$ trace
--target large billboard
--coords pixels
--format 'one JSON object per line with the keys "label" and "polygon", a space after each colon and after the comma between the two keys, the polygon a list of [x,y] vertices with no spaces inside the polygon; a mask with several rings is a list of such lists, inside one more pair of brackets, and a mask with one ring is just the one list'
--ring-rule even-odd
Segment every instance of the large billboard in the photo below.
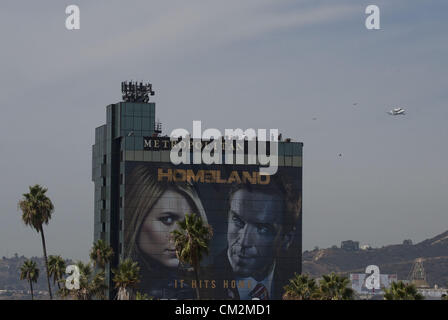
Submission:
{"label": "large billboard", "polygon": [[[138,262],[141,268],[141,281],[137,290],[154,298],[171,299],[195,299],[195,287],[199,288],[202,299],[281,299],[283,287],[294,274],[301,271],[301,228],[302,174],[301,167],[280,167],[275,175],[261,175],[257,165],[175,165],[165,162],[134,162],[126,162],[125,174],[124,229],[124,256]],[[191,266],[179,264],[170,235],[187,213],[198,213],[213,229],[209,255],[202,259],[198,283]]]}

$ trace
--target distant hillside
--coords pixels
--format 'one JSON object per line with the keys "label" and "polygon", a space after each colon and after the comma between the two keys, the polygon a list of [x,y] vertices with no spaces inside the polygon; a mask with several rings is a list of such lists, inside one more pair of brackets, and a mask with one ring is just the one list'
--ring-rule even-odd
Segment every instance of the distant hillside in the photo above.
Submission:
{"label": "distant hillside", "polygon": [[[27,258],[23,256],[18,256],[16,253],[12,258],[3,257],[0,260],[0,291],[7,290],[6,297],[4,292],[1,292],[0,299],[13,299],[18,298],[20,299],[28,297],[29,283],[25,280],[20,280],[20,268]],[[37,283],[33,284],[33,288],[38,298],[45,298],[48,294],[48,288],[46,276],[46,271],[43,257],[33,257],[30,259],[37,263],[40,273],[39,278]],[[57,284],[55,287],[51,281],[53,293],[57,291]],[[71,263],[70,261],[66,261],[66,263]]]}
{"label": "distant hillside", "polygon": [[[348,251],[338,248],[333,248],[309,251],[303,253],[302,271],[316,277],[333,272],[340,273],[346,275],[350,273],[364,273],[366,266],[373,264],[378,265],[382,274],[397,274],[399,280],[406,280],[416,258],[422,258],[429,285],[448,286],[448,231],[437,236],[414,245],[392,245],[366,250]],[[27,281],[20,280],[20,267],[27,257],[15,255],[14,257],[0,259],[0,290],[19,290],[28,291],[29,287]],[[36,262],[41,273],[37,284],[34,285],[35,291],[42,291],[43,298],[47,290],[46,277],[43,258],[33,256],[32,260]],[[26,294],[21,294],[22,298],[26,298]]]}
{"label": "distant hillside", "polygon": [[334,248],[309,251],[305,251],[303,255],[303,260],[302,271],[316,277],[333,271],[339,273],[345,274],[354,273],[364,273],[366,267],[371,264],[378,265],[382,274],[397,274],[399,280],[407,280],[416,258],[423,258],[423,264],[426,272],[428,284],[432,286],[436,284],[440,286],[448,286],[448,231],[447,231],[433,238],[425,240],[415,245],[409,244],[391,245],[380,248],[366,250],[348,251],[338,248]]}

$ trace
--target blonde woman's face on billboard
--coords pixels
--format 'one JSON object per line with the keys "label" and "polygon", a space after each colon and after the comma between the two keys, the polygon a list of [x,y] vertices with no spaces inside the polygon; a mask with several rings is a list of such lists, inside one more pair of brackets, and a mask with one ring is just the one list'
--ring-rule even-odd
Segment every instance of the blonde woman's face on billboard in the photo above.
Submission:
{"label": "blonde woman's face on billboard", "polygon": [[193,213],[192,208],[187,198],[177,191],[171,190],[166,190],[161,196],[147,215],[142,225],[138,239],[138,244],[142,252],[163,265],[170,268],[174,268],[178,266],[179,262],[176,256],[174,244],[170,239],[170,233],[174,230],[178,228],[176,222],[183,220],[187,213]]}

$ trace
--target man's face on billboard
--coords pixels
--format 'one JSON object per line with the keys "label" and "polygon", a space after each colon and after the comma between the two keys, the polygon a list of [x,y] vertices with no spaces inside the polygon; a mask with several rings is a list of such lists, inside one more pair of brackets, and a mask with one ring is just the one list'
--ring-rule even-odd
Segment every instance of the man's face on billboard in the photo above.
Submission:
{"label": "man's face on billboard", "polygon": [[184,219],[186,213],[193,212],[191,207],[186,197],[174,190],[167,190],[162,194],[146,217],[141,228],[138,239],[138,244],[141,250],[151,258],[157,261],[163,265],[170,268],[174,268],[178,266],[179,262],[176,255],[174,244],[170,239],[170,233],[177,228],[176,222]]}
{"label": "man's face on billboard", "polygon": [[232,194],[230,198],[230,209],[228,217],[228,258],[234,272],[241,277],[253,277],[259,281],[265,278],[272,267],[278,247],[281,243],[281,227],[283,211],[283,200],[279,195],[263,193],[256,191],[252,192],[242,189]]}

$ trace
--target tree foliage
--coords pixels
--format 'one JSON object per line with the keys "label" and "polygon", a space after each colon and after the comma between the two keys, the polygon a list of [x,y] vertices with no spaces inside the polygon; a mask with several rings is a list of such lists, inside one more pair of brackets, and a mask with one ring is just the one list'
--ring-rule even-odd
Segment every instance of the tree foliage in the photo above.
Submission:
{"label": "tree foliage", "polygon": [[94,266],[98,267],[104,270],[107,263],[109,263],[114,255],[113,249],[108,245],[107,245],[105,241],[104,241],[100,239],[96,242],[95,242],[90,252],[90,258],[94,264]]}
{"label": "tree foliage", "polygon": [[28,280],[28,281],[30,285],[30,290],[32,299],[34,299],[33,288],[32,283],[36,283],[39,277],[39,270],[35,262],[31,260],[26,260],[23,264],[20,269],[20,279],[23,280]]}
{"label": "tree foliage", "polygon": [[354,291],[350,286],[350,281],[345,277],[332,273],[327,275],[323,275],[318,285],[315,280],[306,275],[300,275],[295,273],[293,278],[289,280],[289,284],[284,287],[285,292],[283,296],[283,300],[350,300],[354,299]]}
{"label": "tree foliage", "polygon": [[283,296],[283,300],[312,300],[319,299],[320,295],[319,294],[319,288],[315,280],[311,278],[305,274],[305,275],[294,273],[294,277],[289,280],[289,284],[284,287],[285,293]]}
{"label": "tree foliage", "polygon": [[42,244],[44,257],[47,276],[47,281],[50,298],[52,300],[52,294],[50,282],[50,278],[46,248],[45,238],[43,228],[43,224],[48,225],[54,210],[54,207],[50,199],[46,195],[47,189],[37,184],[29,187],[29,192],[24,194],[22,200],[19,201],[18,206],[22,212],[22,220],[26,225],[31,227],[41,234]]}
{"label": "tree foliage", "polygon": [[[213,231],[211,227],[205,223],[199,215],[193,213],[191,214],[186,214],[184,220],[177,222],[178,228],[171,233],[174,243],[177,257],[181,263],[192,265],[197,283],[199,283],[199,273],[200,263],[204,255],[209,253],[209,242],[213,235]],[[200,299],[200,296],[198,286],[196,286],[196,291],[197,299]]]}
{"label": "tree foliage", "polygon": [[413,284],[405,284],[402,280],[397,282],[392,282],[392,283],[389,289],[385,289],[384,298],[386,300],[423,300],[424,296],[418,292],[417,287]]}
{"label": "tree foliage", "polygon": [[66,267],[66,264],[64,260],[60,255],[56,256],[54,255],[50,255],[48,261],[49,274],[53,279],[53,284],[57,283],[59,289],[61,289],[60,283],[63,281]]}
{"label": "tree foliage", "polygon": [[140,274],[139,276],[140,268],[137,262],[134,262],[130,259],[124,259],[119,265],[117,269],[113,269],[112,271],[114,275],[113,280],[115,286],[118,290],[117,299],[120,300],[132,300],[132,290],[136,287],[140,280]]}
{"label": "tree foliage", "polygon": [[348,278],[340,276],[334,273],[327,275],[323,275],[320,281],[320,294],[322,300],[352,300],[354,296],[354,290],[350,286],[350,281]]}

